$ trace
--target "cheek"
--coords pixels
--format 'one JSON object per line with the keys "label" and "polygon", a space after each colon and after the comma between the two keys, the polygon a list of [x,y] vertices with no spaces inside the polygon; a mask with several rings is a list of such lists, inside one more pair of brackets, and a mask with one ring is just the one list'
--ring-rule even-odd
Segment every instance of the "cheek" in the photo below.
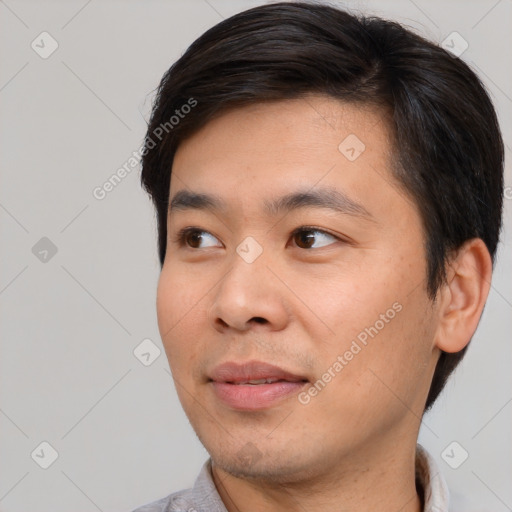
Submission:
{"label": "cheek", "polygon": [[157,291],[157,315],[160,334],[173,373],[176,368],[189,368],[196,355],[193,351],[199,351],[198,344],[189,342],[195,339],[199,340],[200,327],[204,321],[204,306],[201,300],[205,293],[204,288],[199,282],[195,283],[187,278],[184,272],[175,271],[169,266],[163,269],[159,279]]}
{"label": "cheek", "polygon": [[168,329],[188,321],[188,316],[193,316],[200,307],[201,303],[201,297],[205,294],[204,284],[199,280],[191,278],[190,274],[172,263],[165,263],[159,278],[157,290],[157,312],[159,325]]}
{"label": "cheek", "polygon": [[[308,329],[314,331],[330,344],[350,340],[359,333],[379,320],[381,314],[385,314],[402,295],[400,284],[403,278],[397,275],[389,268],[374,259],[370,260],[370,255],[364,263],[336,265],[322,275],[316,275],[310,272],[299,279],[294,279],[294,292],[308,308],[302,318],[308,319]],[[391,310],[391,316],[396,312]]]}
{"label": "cheek", "polygon": [[390,252],[356,267],[349,271],[341,269],[332,272],[332,279],[323,279],[320,287],[313,277],[308,284],[303,281],[298,294],[309,292],[307,298],[317,316],[308,313],[308,318],[312,319],[307,327],[313,339],[321,340],[313,349],[318,355],[323,366],[328,369],[339,355],[344,355],[346,351],[352,351],[346,355],[350,363],[343,370],[345,378],[338,381],[355,380],[372,368],[391,383],[399,380],[410,381],[416,372],[420,371],[430,356],[432,326],[428,313],[429,305],[424,288],[424,266],[420,256],[414,261],[413,255],[402,254],[391,257]]}
{"label": "cheek", "polygon": [[[366,312],[365,318],[359,317],[356,325],[349,319],[350,326],[339,324],[339,335],[336,340],[327,346],[318,367],[320,372],[318,378],[328,383],[311,402],[313,414],[305,408],[304,413],[312,424],[321,421],[334,438],[359,429],[367,430],[373,425],[377,429],[384,429],[402,419],[406,421],[414,421],[421,416],[425,391],[428,387],[431,357],[430,340],[432,332],[431,324],[420,305],[421,297],[411,298],[399,297],[400,308],[393,309],[393,314],[387,314],[388,323]],[[386,315],[387,307],[377,308],[378,312]],[[353,308],[352,313],[360,315],[360,306]],[[340,422],[348,426],[340,431]],[[335,376],[331,378],[327,373],[330,369]],[[340,364],[338,356],[342,357]],[[389,305],[384,301],[383,306]]]}

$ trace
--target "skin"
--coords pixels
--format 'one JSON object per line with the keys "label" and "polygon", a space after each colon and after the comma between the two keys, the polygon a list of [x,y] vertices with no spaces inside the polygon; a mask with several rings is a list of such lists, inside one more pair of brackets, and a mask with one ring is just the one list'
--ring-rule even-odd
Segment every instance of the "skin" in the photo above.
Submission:
{"label": "skin", "polygon": [[[215,483],[228,511],[419,511],[422,507],[414,483],[415,448],[424,405],[440,350],[455,352],[467,345],[478,323],[489,289],[492,262],[482,240],[469,240],[449,261],[447,278],[434,303],[427,298],[424,234],[418,208],[391,175],[390,156],[393,150],[384,114],[374,108],[349,105],[327,97],[312,95],[305,98],[253,105],[229,111],[214,119],[179,146],[172,169],[170,199],[181,190],[219,194],[226,203],[226,211],[176,210],[169,215],[167,253],[158,285],[157,306],[159,328],[180,400],[198,437],[211,455]],[[250,412],[232,409],[217,398],[206,376],[218,364],[229,361],[264,360],[315,382],[349,349],[353,340],[397,303],[402,307],[318,394],[305,405],[294,395],[265,410]],[[263,212],[263,202],[297,190],[314,190],[331,186],[365,207],[371,218],[319,208],[305,208],[273,216]],[[349,161],[337,148],[348,134],[355,134],[367,147],[355,161]],[[235,250],[248,235],[254,238],[264,251],[253,263],[247,263]],[[205,230],[182,247],[175,239],[180,229],[191,226]],[[291,233],[301,226],[313,227],[309,246]],[[253,454],[251,464],[241,459],[243,453]]]}

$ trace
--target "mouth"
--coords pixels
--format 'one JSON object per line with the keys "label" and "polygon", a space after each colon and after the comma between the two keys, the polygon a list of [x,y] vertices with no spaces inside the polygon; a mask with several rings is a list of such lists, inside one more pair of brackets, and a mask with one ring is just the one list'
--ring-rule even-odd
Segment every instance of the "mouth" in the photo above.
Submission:
{"label": "mouth", "polygon": [[233,409],[251,411],[272,408],[291,396],[300,392],[309,381],[306,376],[291,372],[270,364],[259,361],[251,361],[246,363],[227,362],[216,367],[209,376],[208,381],[211,385],[216,396],[222,403]]}
{"label": "mouth", "polygon": [[240,385],[253,385],[272,384],[276,382],[307,382],[304,380],[296,380],[298,381],[292,380],[281,379],[267,378],[262,379],[256,379],[246,380],[238,382],[234,381],[225,381],[229,384]]}

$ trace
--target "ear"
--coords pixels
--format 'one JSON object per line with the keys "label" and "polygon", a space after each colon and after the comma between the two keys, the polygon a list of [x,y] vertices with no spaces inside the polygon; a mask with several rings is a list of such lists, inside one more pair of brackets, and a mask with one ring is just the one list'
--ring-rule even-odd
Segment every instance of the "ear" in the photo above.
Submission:
{"label": "ear", "polygon": [[455,254],[450,260],[447,267],[447,282],[441,286],[439,301],[439,322],[435,339],[435,346],[445,352],[452,353],[459,352],[469,343],[478,325],[490,289],[492,274],[492,261],[488,250],[483,240],[476,238],[467,241]]}

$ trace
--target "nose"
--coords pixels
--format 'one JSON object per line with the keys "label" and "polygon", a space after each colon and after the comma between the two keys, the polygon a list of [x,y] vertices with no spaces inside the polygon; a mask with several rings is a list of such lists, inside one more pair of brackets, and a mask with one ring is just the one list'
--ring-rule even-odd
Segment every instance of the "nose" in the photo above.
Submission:
{"label": "nose", "polygon": [[285,301],[285,287],[267,267],[266,261],[262,256],[251,263],[244,261],[238,254],[234,254],[231,266],[216,288],[208,315],[210,321],[218,332],[224,332],[229,329],[244,331],[251,329],[281,330],[286,326],[289,316]]}

